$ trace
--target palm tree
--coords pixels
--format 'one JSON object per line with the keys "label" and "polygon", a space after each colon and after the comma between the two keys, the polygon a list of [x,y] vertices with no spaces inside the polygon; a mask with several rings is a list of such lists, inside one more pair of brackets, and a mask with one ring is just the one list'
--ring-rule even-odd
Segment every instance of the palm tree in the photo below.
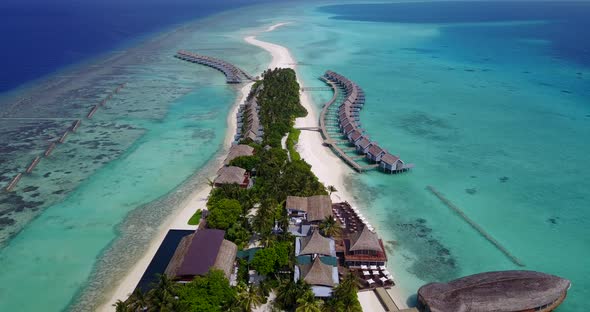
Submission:
{"label": "palm tree", "polygon": [[148,293],[148,298],[150,310],[161,311],[173,311],[175,306],[177,305],[176,290],[176,284],[164,274],[158,274],[158,281],[152,285],[154,286]]}
{"label": "palm tree", "polygon": [[128,301],[129,306],[134,310],[132,311],[145,311],[148,309],[149,303],[149,299],[146,295],[140,288],[137,288],[132,294],[129,298]]}
{"label": "palm tree", "polygon": [[329,193],[330,196],[333,192],[335,192],[339,191],[332,185],[328,185],[326,188],[326,189]]}
{"label": "palm tree", "polygon": [[306,293],[311,290],[311,286],[300,279],[296,283],[291,279],[282,282],[277,289],[277,296],[274,301],[279,307],[285,310],[290,310],[294,308],[297,303],[297,299],[301,297]]}
{"label": "palm tree", "polygon": [[300,297],[297,301],[297,307],[294,312],[322,312],[322,300],[320,300],[316,299],[312,291],[310,290],[305,293],[304,296]]}
{"label": "palm tree", "polygon": [[238,288],[237,298],[236,302],[241,309],[246,312],[252,312],[252,309],[258,307],[263,303],[264,299],[261,293],[260,288],[253,285],[248,286],[243,283],[240,283],[237,288]]}
{"label": "palm tree", "polygon": [[319,227],[320,230],[324,236],[334,237],[340,234],[342,230],[342,229],[340,225],[333,216],[327,216],[321,223]]}
{"label": "palm tree", "polygon": [[133,310],[126,302],[119,300],[117,300],[115,304],[112,305],[117,309],[114,311],[119,312],[132,312]]}

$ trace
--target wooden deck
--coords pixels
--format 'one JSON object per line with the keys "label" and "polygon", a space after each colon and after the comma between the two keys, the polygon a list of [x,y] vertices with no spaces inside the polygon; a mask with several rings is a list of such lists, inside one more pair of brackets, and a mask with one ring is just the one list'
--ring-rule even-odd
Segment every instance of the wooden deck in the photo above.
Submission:
{"label": "wooden deck", "polygon": [[395,303],[391,297],[383,287],[379,287],[374,290],[377,297],[384,307],[388,312],[399,311],[401,311],[400,310]]}

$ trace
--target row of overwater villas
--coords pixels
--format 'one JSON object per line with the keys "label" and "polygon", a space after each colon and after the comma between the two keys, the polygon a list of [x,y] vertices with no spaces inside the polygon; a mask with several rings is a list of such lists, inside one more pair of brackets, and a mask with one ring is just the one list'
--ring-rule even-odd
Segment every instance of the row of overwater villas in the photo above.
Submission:
{"label": "row of overwater villas", "polygon": [[[257,143],[261,143],[263,138],[264,130],[263,126],[260,124],[259,113],[260,108],[255,96],[245,103],[240,105],[236,116],[237,120],[237,129],[236,134],[234,137],[234,142],[236,143],[243,139],[250,139]],[[245,121],[247,126],[244,128]]]}
{"label": "row of overwater villas", "polygon": [[227,83],[242,83],[240,76],[241,71],[235,66],[229,63],[222,60],[207,56],[197,54],[183,50],[177,52],[175,57],[187,61],[204,65],[214,68],[224,73]]}
{"label": "row of overwater villas", "polygon": [[363,90],[355,83],[343,76],[332,71],[327,71],[324,77],[329,80],[335,83],[344,91],[345,99],[339,107],[338,114],[338,122],[341,133],[347,138],[350,143],[354,145],[357,152],[364,155],[368,161],[379,164],[381,170],[391,173],[402,172],[413,168],[413,164],[405,164],[403,160],[381,148],[377,143],[370,140],[361,127],[359,114],[361,109],[365,103],[365,95]]}

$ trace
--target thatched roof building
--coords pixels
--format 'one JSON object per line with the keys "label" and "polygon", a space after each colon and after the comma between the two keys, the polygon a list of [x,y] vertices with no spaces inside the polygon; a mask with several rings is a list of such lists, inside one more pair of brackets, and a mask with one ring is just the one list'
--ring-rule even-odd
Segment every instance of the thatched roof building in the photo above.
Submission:
{"label": "thatched roof building", "polygon": [[232,184],[236,183],[244,187],[248,185],[248,178],[246,175],[246,170],[242,168],[234,166],[226,166],[228,167],[223,167],[218,171],[218,175],[214,181],[214,183],[217,187],[223,184]]}
{"label": "thatched roof building", "polygon": [[382,248],[377,235],[378,234],[371,232],[365,225],[360,232],[355,233],[355,235],[351,238],[350,242],[350,246],[349,251],[375,251],[377,252],[382,251]]}
{"label": "thatched roof building", "polygon": [[296,253],[296,256],[303,255],[314,255],[314,254],[330,256],[335,256],[335,246],[333,240],[332,240],[321,235],[317,229],[311,235],[301,238],[297,238],[299,241],[299,248]]}
{"label": "thatched roof building", "polygon": [[446,283],[431,283],[421,287],[418,291],[418,298],[420,306],[433,312],[455,311],[457,312],[480,311],[552,311],[563,301],[570,286],[570,281],[559,277],[538,272],[530,271],[501,271],[481,273],[465,277]]}
{"label": "thatched roof building", "polygon": [[332,203],[330,197],[327,195],[315,195],[317,196],[306,197],[288,196],[286,202],[286,208],[290,214],[297,213],[301,213],[306,220],[310,222],[320,221],[324,220],[327,216],[332,216]]}
{"label": "thatched roof building", "polygon": [[212,268],[223,270],[228,280],[233,268],[233,264],[237,253],[237,246],[233,243],[224,239],[224,230],[208,229],[199,229],[194,233],[186,236],[182,239],[164,273],[171,278],[181,280],[188,281],[192,280],[195,276],[204,275]]}
{"label": "thatched roof building", "polygon": [[330,265],[325,264],[321,262],[320,257],[316,257],[312,263],[307,265],[298,265],[300,273],[300,277],[307,283],[311,285],[322,286],[327,286],[332,287],[337,284],[337,280],[338,279],[334,280],[333,271],[334,267]]}
{"label": "thatched roof building", "polygon": [[252,156],[254,153],[254,148],[250,146],[244,144],[240,144],[238,145],[232,145],[225,160],[224,159],[224,163],[226,166],[230,166],[229,165],[233,159],[244,156]]}

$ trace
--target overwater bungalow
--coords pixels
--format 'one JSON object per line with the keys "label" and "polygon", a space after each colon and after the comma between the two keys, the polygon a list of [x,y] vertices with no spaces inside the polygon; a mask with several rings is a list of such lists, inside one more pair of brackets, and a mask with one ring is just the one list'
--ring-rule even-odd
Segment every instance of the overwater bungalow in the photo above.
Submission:
{"label": "overwater bungalow", "polygon": [[385,266],[387,261],[387,255],[386,255],[382,240],[377,235],[377,234],[369,230],[368,226],[363,226],[359,232],[351,233],[348,237],[344,239],[344,249],[342,255],[340,255],[344,260],[345,265],[352,268],[359,268],[363,265],[368,265]]}
{"label": "overwater bungalow", "polygon": [[386,153],[386,154],[382,156],[380,164],[379,164],[381,169],[386,172],[395,172],[400,171],[404,169],[404,162],[397,156],[393,155],[389,153]]}
{"label": "overwater bungalow", "polygon": [[352,132],[352,131],[356,130],[356,128],[353,124],[349,124],[343,129],[342,133],[346,136]]}
{"label": "overwater bungalow", "polygon": [[224,184],[237,184],[243,188],[248,188],[251,182],[250,177],[246,170],[242,168],[234,166],[224,166],[217,172],[218,174],[214,181],[214,186],[219,187]]}
{"label": "overwater bungalow", "polygon": [[316,228],[312,234],[305,237],[297,237],[295,243],[295,256],[302,256],[306,255],[317,256],[329,256],[336,257],[335,243],[333,239],[322,236]]}
{"label": "overwater bungalow", "polygon": [[197,276],[201,276],[206,275],[211,268],[222,270],[228,280],[232,274],[237,251],[237,246],[233,243],[224,239],[225,231],[214,229],[198,229],[197,231],[184,237],[179,244],[164,273],[170,278],[182,282],[190,282]]}
{"label": "overwater bungalow", "polygon": [[372,145],[372,143],[365,135],[364,137],[357,141],[355,144],[356,149],[358,153],[363,154],[367,154],[367,153],[369,149]]}
{"label": "overwater bungalow", "polygon": [[329,297],[332,295],[333,287],[339,284],[338,271],[336,266],[325,264],[320,260],[320,257],[316,257],[311,264],[300,264],[295,266],[294,279],[296,280],[302,279],[311,286],[313,292],[316,297]]}
{"label": "overwater bungalow", "polygon": [[381,161],[382,156],[386,154],[386,152],[376,144],[373,144],[368,150],[366,157],[369,161],[377,163]]}
{"label": "overwater bungalow", "polygon": [[330,197],[327,195],[316,195],[314,196],[308,197],[288,196],[286,202],[285,207],[292,222],[297,224],[305,221],[311,223],[319,223],[327,217],[332,215],[332,203]]}
{"label": "overwater bungalow", "polygon": [[236,145],[232,145],[225,160],[224,161],[224,165],[229,166],[232,160],[233,160],[239,157],[248,156],[253,156],[254,154],[254,148],[248,145],[240,144]]}
{"label": "overwater bungalow", "polygon": [[348,137],[350,143],[354,144],[362,138],[362,132],[357,128],[358,129],[354,131],[349,134]]}
{"label": "overwater bungalow", "polygon": [[552,275],[531,271],[498,271],[481,273],[457,279],[447,283],[432,283],[422,286],[418,291],[418,307],[421,312],[441,312],[454,311],[458,312],[477,311],[512,311],[529,312],[538,311],[547,312],[552,311],[560,305],[566,297],[571,281]]}

